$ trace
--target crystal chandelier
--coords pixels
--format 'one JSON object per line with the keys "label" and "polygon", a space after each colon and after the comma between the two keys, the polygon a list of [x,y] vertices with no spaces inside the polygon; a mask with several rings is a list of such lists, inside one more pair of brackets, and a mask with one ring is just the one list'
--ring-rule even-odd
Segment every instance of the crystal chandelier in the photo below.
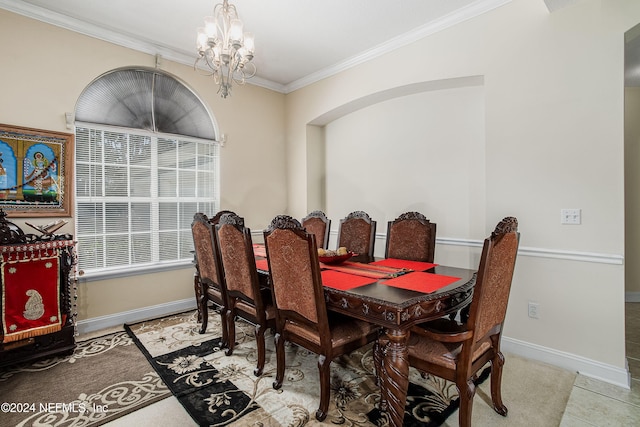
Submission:
{"label": "crystal chandelier", "polygon": [[243,25],[240,20],[235,6],[229,4],[227,0],[223,0],[223,3],[215,6],[213,16],[205,16],[204,21],[205,26],[197,29],[197,47],[198,57],[194,65],[197,70],[199,62],[204,62],[209,70],[215,81],[219,86],[218,92],[224,98],[229,96],[233,82],[240,85],[244,84],[246,80],[254,76],[256,72],[256,68],[252,61],[254,54],[254,41],[253,34],[247,32],[243,33]]}

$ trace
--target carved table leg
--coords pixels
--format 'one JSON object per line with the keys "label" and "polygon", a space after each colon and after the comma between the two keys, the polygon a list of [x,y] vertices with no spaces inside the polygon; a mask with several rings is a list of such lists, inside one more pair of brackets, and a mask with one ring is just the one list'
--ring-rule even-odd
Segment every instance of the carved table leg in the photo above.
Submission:
{"label": "carved table leg", "polygon": [[381,382],[381,399],[384,405],[383,409],[386,410],[389,416],[390,425],[399,427],[403,425],[403,420],[409,381],[409,368],[407,343],[409,334],[408,331],[400,330],[387,330],[387,336],[389,341],[383,362],[384,367]]}

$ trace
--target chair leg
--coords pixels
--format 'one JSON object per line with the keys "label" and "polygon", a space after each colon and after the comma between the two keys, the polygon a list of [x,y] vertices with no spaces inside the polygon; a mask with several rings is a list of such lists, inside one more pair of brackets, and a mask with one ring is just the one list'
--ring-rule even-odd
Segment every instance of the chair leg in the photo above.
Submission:
{"label": "chair leg", "polygon": [[330,368],[331,360],[323,355],[319,355],[318,360],[318,364],[320,379],[320,384],[321,392],[319,408],[316,413],[316,420],[322,421],[326,418],[328,410],[330,394]]}
{"label": "chair leg", "polygon": [[196,299],[197,307],[197,321],[198,323],[202,322],[202,318],[201,299],[202,294],[199,275],[197,274],[198,273],[194,274],[194,291]]}
{"label": "chair leg", "polygon": [[208,325],[208,300],[206,294],[206,289],[204,284],[198,280],[199,292],[199,297],[197,302],[199,319],[202,323],[199,331],[200,335],[205,333]]}
{"label": "chair leg", "polygon": [[491,393],[493,405],[493,409],[499,414],[503,416],[507,415],[508,411],[507,407],[503,403],[501,395],[501,386],[502,372],[505,359],[503,354],[498,350],[491,362]]}
{"label": "chair leg", "polygon": [[475,393],[475,385],[471,379],[465,381],[460,384],[456,384],[459,392],[460,405],[459,408],[459,427],[471,427],[472,411],[473,400]]}
{"label": "chair leg", "polygon": [[228,331],[229,329],[226,322],[225,315],[225,308],[221,306],[220,311],[221,322],[222,332],[222,340],[221,344],[222,348],[224,348],[228,347],[229,342]]}
{"label": "chair leg", "polygon": [[228,308],[223,319],[223,328],[226,324],[227,336],[227,349],[224,353],[228,356],[231,356],[233,352],[235,345],[235,310],[232,308]]}
{"label": "chair leg", "polygon": [[254,371],[254,375],[258,377],[262,375],[265,363],[266,354],[265,337],[264,339],[265,332],[265,328],[258,324],[255,328],[255,336],[256,340],[258,357],[256,369],[255,367]]}
{"label": "chair leg", "polygon": [[284,339],[279,332],[276,332],[274,338],[276,350],[277,367],[276,372],[276,377],[273,383],[273,388],[277,389],[281,388],[283,381],[284,377],[285,363],[285,356]]}

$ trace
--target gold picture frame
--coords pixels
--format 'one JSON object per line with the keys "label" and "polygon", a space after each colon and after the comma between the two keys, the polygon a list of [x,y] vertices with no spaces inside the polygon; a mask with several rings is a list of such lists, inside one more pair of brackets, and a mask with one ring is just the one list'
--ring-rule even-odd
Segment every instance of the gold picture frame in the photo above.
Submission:
{"label": "gold picture frame", "polygon": [[11,217],[70,217],[73,204],[73,172],[74,138],[73,134],[0,124],[0,207]]}

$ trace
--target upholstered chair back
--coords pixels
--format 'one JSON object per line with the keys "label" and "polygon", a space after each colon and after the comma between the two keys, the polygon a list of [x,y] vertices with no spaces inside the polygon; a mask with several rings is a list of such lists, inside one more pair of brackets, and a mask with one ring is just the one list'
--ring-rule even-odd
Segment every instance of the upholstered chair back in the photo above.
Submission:
{"label": "upholstered chair back", "polygon": [[278,312],[296,314],[313,323],[318,323],[320,319],[319,311],[326,313],[321,280],[317,255],[317,248],[314,235],[305,231],[298,221],[288,216],[280,215],[274,219],[265,233],[265,244],[267,251],[273,294]]}
{"label": "upholstered chair back", "polygon": [[222,215],[216,228],[221,260],[222,262],[224,274],[224,281],[228,291],[236,291],[241,293],[253,301],[255,298],[255,287],[258,283],[258,279],[252,247],[252,243],[250,230],[244,226],[244,219],[230,212],[229,214]]}
{"label": "upholstered chair back", "polygon": [[478,276],[474,291],[474,297],[470,308],[469,321],[473,323],[475,342],[483,340],[489,335],[501,332],[506,314],[507,307],[517,254],[519,241],[518,224],[515,217],[505,217],[496,227],[490,237],[485,240],[478,272]]}
{"label": "upholstered chair back", "polygon": [[205,213],[196,213],[191,226],[194,244],[196,263],[201,281],[205,283],[219,287],[220,282],[219,271],[219,261],[215,239],[215,235],[213,231],[213,226]]}
{"label": "upholstered chair back", "polygon": [[360,255],[367,255],[372,258],[374,256],[375,240],[376,222],[371,219],[368,214],[362,211],[356,211],[351,213],[346,217],[340,221],[338,240],[338,247],[346,247],[348,251],[351,251]]}
{"label": "upholstered chair back", "polygon": [[434,261],[436,230],[436,224],[429,221],[423,214],[416,212],[408,212],[401,215],[393,221],[388,222],[385,258],[392,258],[433,263]]}
{"label": "upholstered chair back", "polygon": [[312,212],[304,218],[302,219],[301,224],[306,230],[306,231],[315,235],[317,247],[326,249],[328,245],[331,221],[322,211],[317,210]]}

